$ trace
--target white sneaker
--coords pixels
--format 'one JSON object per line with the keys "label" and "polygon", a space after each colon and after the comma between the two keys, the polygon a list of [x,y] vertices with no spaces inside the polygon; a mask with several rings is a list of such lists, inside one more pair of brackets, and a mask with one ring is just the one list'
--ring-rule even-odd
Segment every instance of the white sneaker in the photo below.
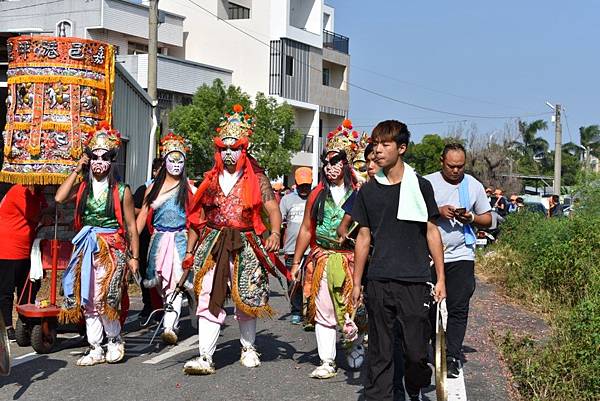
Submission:
{"label": "white sneaker", "polygon": [[169,345],[173,345],[177,344],[178,340],[178,338],[177,334],[174,330],[167,328],[166,327],[161,335],[161,339],[164,343]]}
{"label": "white sneaker", "polygon": [[242,347],[242,349],[240,361],[242,365],[249,368],[253,368],[261,365],[260,359],[258,354],[253,346],[247,347]]}
{"label": "white sneaker", "polygon": [[364,347],[361,342],[360,337],[352,346],[347,353],[346,356],[349,367],[353,369],[359,369],[362,365],[364,361],[365,351]]}
{"label": "white sneaker", "polygon": [[203,354],[203,355],[188,361],[184,365],[183,372],[190,375],[207,375],[215,373],[215,368],[212,359],[209,355]]}
{"label": "white sneaker", "polygon": [[98,364],[104,363],[106,362],[105,358],[104,351],[100,345],[95,346],[91,345],[81,358],[79,358],[76,363],[79,366],[92,366]]}
{"label": "white sneaker", "polygon": [[320,366],[313,370],[310,375],[311,378],[323,379],[327,379],[333,377],[337,375],[337,369],[334,361],[330,360],[331,361],[322,361]]}
{"label": "white sneaker", "polygon": [[106,355],[106,362],[111,363],[116,363],[120,361],[124,358],[125,351],[124,344],[120,336],[115,337],[108,339]]}

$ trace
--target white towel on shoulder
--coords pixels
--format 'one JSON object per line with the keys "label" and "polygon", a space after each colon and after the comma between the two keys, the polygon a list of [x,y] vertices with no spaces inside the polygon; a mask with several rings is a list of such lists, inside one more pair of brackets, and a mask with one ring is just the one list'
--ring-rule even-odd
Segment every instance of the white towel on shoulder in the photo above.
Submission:
{"label": "white towel on shoulder", "polygon": [[[398,220],[422,222],[427,222],[429,217],[426,204],[420,189],[418,178],[416,173],[412,167],[404,162],[404,170],[403,177],[401,182],[397,216]],[[391,185],[388,179],[385,175],[382,168],[374,177],[381,185]]]}
{"label": "white towel on shoulder", "polygon": [[34,281],[41,280],[43,276],[42,256],[41,251],[41,239],[36,238],[33,243],[30,255],[31,264],[30,271],[30,281]]}

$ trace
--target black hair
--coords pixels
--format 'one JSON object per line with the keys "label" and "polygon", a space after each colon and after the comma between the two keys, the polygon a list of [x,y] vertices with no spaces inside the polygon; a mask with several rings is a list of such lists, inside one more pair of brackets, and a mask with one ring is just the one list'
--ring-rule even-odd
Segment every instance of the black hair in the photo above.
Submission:
{"label": "black hair", "polygon": [[374,141],[394,141],[399,146],[403,144],[408,146],[410,139],[410,133],[408,129],[406,124],[396,120],[386,120],[377,124],[372,133],[371,138]]}
{"label": "black hair", "polygon": [[156,170],[161,167],[163,163],[163,159],[161,158],[154,158],[152,162],[152,170]]}
{"label": "black hair", "polygon": [[365,160],[367,160],[369,155],[373,152],[374,148],[373,144],[370,141],[366,147],[364,151],[364,156]]}
{"label": "black hair", "polygon": [[442,160],[444,160],[449,151],[462,151],[466,158],[466,151],[464,147],[461,143],[455,142],[457,143],[452,143],[446,144],[442,152]]}
{"label": "black hair", "polygon": [[[153,183],[152,188],[146,197],[144,203],[149,207],[156,200],[165,181],[167,173],[166,168],[161,168]],[[185,210],[188,200],[188,181],[186,173],[185,168],[184,168],[181,175],[179,175],[179,182],[178,187],[177,202],[178,206]]]}
{"label": "black hair", "polygon": [[[114,199],[113,192],[114,186],[119,184],[118,176],[118,172],[113,163],[116,159],[117,153],[117,149],[111,149],[105,153],[105,157],[112,161],[107,175],[108,181],[108,188],[107,199],[105,207],[105,214],[110,218],[116,218],[114,208],[115,202],[120,202],[120,199]],[[87,164],[83,171],[83,175],[85,178],[86,185],[84,189],[78,205],[77,212],[79,216],[83,217],[87,204],[90,193],[93,193],[93,173]],[[87,148],[84,151],[91,159],[92,151]]]}
{"label": "black hair", "polygon": [[[321,169],[322,180],[324,187],[323,191],[318,196],[314,203],[311,213],[311,217],[317,221],[317,224],[321,224],[324,217],[325,202],[330,192],[330,186],[325,174],[325,165]],[[347,161],[345,152],[343,151],[339,152],[339,154],[342,158],[343,162],[343,168],[344,186],[347,188],[356,183],[355,178]],[[321,157],[321,160],[326,160],[325,158],[328,152],[324,151]]]}

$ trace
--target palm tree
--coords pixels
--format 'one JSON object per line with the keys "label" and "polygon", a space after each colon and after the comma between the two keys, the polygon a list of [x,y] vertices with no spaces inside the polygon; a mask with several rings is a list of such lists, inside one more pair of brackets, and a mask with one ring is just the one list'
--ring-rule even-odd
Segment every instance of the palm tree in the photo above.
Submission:
{"label": "palm tree", "polygon": [[537,136],[538,131],[547,129],[547,122],[543,120],[536,120],[530,123],[522,121],[518,121],[518,126],[524,148],[526,154],[534,155],[542,152],[544,153],[548,151],[549,145],[545,139]]}
{"label": "palm tree", "polygon": [[600,157],[600,125],[590,125],[592,126],[582,127],[579,128],[580,136],[580,142],[582,146],[586,149],[586,155],[585,153],[586,163],[589,158],[590,154],[596,157]]}

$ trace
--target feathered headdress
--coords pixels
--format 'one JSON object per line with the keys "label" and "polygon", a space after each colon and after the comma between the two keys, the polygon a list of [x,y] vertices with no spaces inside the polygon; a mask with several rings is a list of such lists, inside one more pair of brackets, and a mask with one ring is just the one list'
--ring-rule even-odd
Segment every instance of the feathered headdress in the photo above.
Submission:
{"label": "feathered headdress", "polygon": [[338,152],[345,151],[347,162],[351,163],[356,155],[358,147],[359,135],[358,131],[353,130],[352,121],[346,118],[337,128],[328,134],[325,149],[327,153],[332,152]]}
{"label": "feathered headdress", "polygon": [[187,143],[189,142],[181,136],[177,135],[172,132],[168,132],[170,133],[164,137],[160,141],[160,150],[162,158],[166,157],[169,153],[174,152],[178,152],[182,153],[184,157],[191,150],[191,146]]}
{"label": "feathered headdress", "polygon": [[251,115],[244,113],[243,105],[235,104],[232,111],[225,114],[221,119],[222,121],[216,129],[217,133],[217,138],[222,141],[226,138],[232,138],[239,142],[240,139],[249,138],[253,133],[254,119]]}
{"label": "feathered headdress", "polygon": [[100,121],[96,126],[94,131],[90,133],[85,144],[88,149],[92,151],[102,149],[107,151],[116,150],[121,146],[121,135],[119,131],[111,128],[107,121]]}

